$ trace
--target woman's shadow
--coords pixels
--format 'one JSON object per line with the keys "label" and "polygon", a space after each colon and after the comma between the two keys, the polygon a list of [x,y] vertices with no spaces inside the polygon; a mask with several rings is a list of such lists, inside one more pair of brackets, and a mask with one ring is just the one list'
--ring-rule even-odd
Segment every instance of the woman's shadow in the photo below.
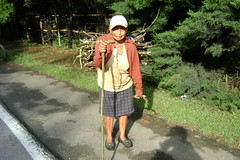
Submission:
{"label": "woman's shadow", "polygon": [[[172,127],[167,135],[169,138],[169,139],[160,144],[160,148],[151,160],[172,160],[176,159],[193,160],[202,160],[202,159],[197,153],[191,143],[187,141],[188,134],[186,129],[180,126],[174,126],[176,127]],[[168,159],[167,157],[163,158],[163,155],[169,155]]]}
{"label": "woman's shadow", "polygon": [[[144,107],[145,103],[146,103],[144,99],[138,99],[140,100],[134,100],[134,110],[133,114],[132,114],[128,117],[128,121],[126,131],[126,135],[128,138],[128,135],[131,129],[135,122],[136,121],[142,118],[144,109],[146,108]],[[113,129],[113,135],[112,133],[114,140],[115,138],[115,142],[118,138],[120,136],[118,135],[119,129],[119,122],[118,118],[116,118]],[[119,142],[117,141],[116,146],[111,159],[112,160],[114,159],[115,155],[119,145]],[[135,102],[137,101],[137,103]]]}
{"label": "woman's shadow", "polygon": [[[142,117],[143,113],[144,107],[135,106],[134,104],[134,106],[135,110],[133,114],[128,117],[128,121],[126,131],[126,135],[128,138],[128,135],[132,127],[136,120],[140,119]],[[118,140],[117,141],[115,149],[111,158],[111,160],[115,159],[114,158],[119,145],[118,139],[119,135],[118,136],[119,128],[119,121],[117,117],[116,120],[114,124],[113,130],[113,134],[112,134],[114,139],[116,140],[114,141]]]}

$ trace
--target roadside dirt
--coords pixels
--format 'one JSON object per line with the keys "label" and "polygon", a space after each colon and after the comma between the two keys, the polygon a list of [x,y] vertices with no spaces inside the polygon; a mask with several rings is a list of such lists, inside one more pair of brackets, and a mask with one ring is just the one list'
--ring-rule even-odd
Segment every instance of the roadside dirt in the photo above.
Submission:
{"label": "roadside dirt", "polygon": [[[61,64],[66,64],[72,68],[76,69],[80,69],[80,67],[79,60],[75,58],[78,54],[78,53],[77,49],[70,49],[61,47],[57,47],[44,45],[39,44],[31,46],[27,45],[23,45],[23,42],[19,41],[8,41],[2,43],[6,49],[13,49],[17,51],[18,52],[27,52],[32,53],[41,54],[38,59],[45,62],[46,63],[52,64],[56,63]],[[93,68],[84,68],[83,71],[88,71],[92,69]]]}

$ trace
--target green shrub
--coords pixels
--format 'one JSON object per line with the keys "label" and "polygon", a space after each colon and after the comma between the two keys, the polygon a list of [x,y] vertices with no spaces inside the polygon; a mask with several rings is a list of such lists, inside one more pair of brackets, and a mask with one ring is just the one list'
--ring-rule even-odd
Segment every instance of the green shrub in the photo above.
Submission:
{"label": "green shrub", "polygon": [[237,111],[235,110],[240,109],[240,93],[239,95],[240,91],[239,90],[235,88],[236,89],[233,89],[229,91],[219,90],[218,93],[216,93],[215,97],[213,97],[212,101],[216,102],[214,104],[218,105],[221,110],[226,110],[232,112]]}
{"label": "green shrub", "polygon": [[240,46],[239,39],[240,29],[239,31],[240,22],[235,20],[239,18],[239,14],[236,12],[240,4],[222,0],[218,1],[205,0],[202,7],[197,12],[189,11],[189,17],[182,22],[173,30],[160,33],[154,33],[153,37],[156,47],[151,49],[151,59],[152,57],[151,70],[146,74],[154,76],[154,81],[158,80],[156,84],[159,88],[163,88],[168,90],[175,96],[187,95],[189,97],[193,97],[205,100],[206,103],[219,106],[223,110],[233,111],[239,108],[239,97],[240,93],[239,89],[238,76],[231,76],[231,82],[228,82],[228,78],[224,79],[224,75],[237,72],[239,71]]}

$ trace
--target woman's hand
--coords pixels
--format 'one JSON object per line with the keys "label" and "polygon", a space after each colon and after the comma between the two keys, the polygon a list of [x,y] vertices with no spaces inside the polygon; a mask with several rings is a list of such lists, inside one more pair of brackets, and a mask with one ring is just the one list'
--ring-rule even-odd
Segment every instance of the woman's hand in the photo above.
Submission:
{"label": "woman's hand", "polygon": [[134,98],[139,99],[141,98],[146,99],[146,96],[144,95],[134,95]]}
{"label": "woman's hand", "polygon": [[106,53],[107,49],[107,46],[108,42],[104,40],[101,40],[99,43],[99,49],[100,53]]}

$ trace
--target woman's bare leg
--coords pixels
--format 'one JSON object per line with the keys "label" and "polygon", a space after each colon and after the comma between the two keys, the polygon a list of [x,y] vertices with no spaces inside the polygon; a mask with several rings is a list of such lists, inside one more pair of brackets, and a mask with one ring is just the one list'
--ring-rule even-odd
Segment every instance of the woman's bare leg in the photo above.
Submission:
{"label": "woman's bare leg", "polygon": [[126,138],[126,130],[128,118],[128,116],[120,116],[119,119],[119,136],[120,140],[124,141]]}
{"label": "woman's bare leg", "polygon": [[113,142],[112,134],[113,130],[113,123],[114,117],[106,116],[104,116],[104,121],[106,133],[106,141],[107,143],[112,142]]}

